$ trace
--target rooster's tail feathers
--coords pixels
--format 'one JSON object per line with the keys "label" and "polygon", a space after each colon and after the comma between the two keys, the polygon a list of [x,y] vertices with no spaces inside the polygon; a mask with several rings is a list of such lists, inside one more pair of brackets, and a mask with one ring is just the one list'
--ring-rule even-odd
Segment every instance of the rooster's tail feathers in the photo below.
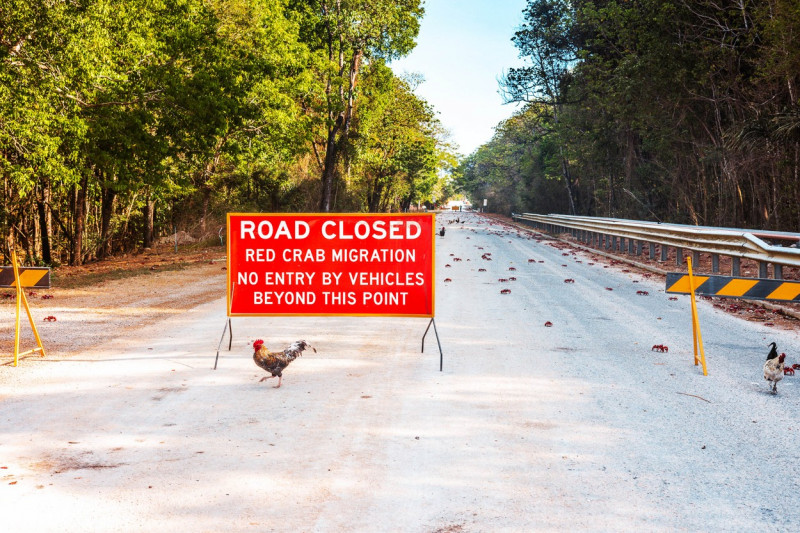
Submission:
{"label": "rooster's tail feathers", "polygon": [[299,340],[292,343],[287,349],[287,351],[295,352],[299,355],[306,349],[311,348],[316,354],[316,349],[304,340]]}

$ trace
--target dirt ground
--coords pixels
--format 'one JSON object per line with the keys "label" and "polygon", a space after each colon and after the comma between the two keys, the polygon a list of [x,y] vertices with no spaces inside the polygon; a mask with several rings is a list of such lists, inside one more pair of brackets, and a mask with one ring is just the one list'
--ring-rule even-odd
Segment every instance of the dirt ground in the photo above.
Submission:
{"label": "dirt ground", "polygon": [[[171,246],[76,267],[63,266],[52,270],[51,289],[25,291],[47,354],[56,357],[65,357],[103,342],[103,336],[98,332],[112,332],[115,336],[186,311],[220,296],[220,289],[225,283],[225,249],[221,247],[173,251]],[[0,364],[9,365],[12,361],[7,355],[13,353],[15,298],[14,289],[0,289]],[[24,308],[21,312],[21,353],[36,346]],[[44,319],[48,317],[53,317],[52,322]]]}

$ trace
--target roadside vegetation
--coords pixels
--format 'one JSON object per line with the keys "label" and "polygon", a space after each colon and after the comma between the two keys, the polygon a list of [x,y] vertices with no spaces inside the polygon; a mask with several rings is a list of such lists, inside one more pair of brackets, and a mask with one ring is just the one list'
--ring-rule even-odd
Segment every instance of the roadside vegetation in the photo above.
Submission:
{"label": "roadside vegetation", "polygon": [[455,153],[431,106],[412,92],[419,80],[396,77],[386,63],[411,51],[424,12],[421,0],[376,0],[369,2],[314,0],[7,0],[0,8],[0,228],[4,263],[13,245],[28,264],[79,264],[128,251],[153,247],[161,237],[183,231],[201,239],[216,239],[226,212],[347,211],[399,211],[431,203],[444,196],[442,176],[456,164]]}
{"label": "roadside vegetation", "polygon": [[488,198],[488,209],[499,213],[528,212],[607,216],[693,224],[798,231],[800,224],[800,20],[798,2],[791,0],[726,1],[686,0],[589,1],[529,0],[521,27],[512,38],[525,65],[508,70],[501,84],[507,101],[525,104],[519,112],[498,126],[494,138],[465,159],[459,168],[459,185],[476,203]]}

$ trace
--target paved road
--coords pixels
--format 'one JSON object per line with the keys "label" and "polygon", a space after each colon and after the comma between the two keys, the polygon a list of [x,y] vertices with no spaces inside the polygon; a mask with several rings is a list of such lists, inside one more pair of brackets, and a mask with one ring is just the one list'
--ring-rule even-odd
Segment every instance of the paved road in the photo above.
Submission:
{"label": "paved road", "polygon": [[[20,367],[13,382],[0,382],[0,501],[8,531],[365,531],[460,532],[483,531],[800,531],[797,511],[800,392],[795,378],[785,378],[774,397],[760,375],[767,343],[774,340],[792,363],[800,358],[798,332],[783,332],[731,317],[701,302],[700,311],[710,375],[705,378],[692,362],[688,298],[669,301],[659,282],[530,237],[470,214],[445,214],[438,219],[448,230],[437,242],[437,325],[446,357],[440,374],[435,341],[429,334],[424,355],[418,349],[427,320],[368,318],[235,319],[233,351],[223,354],[218,371],[210,368],[225,318],[223,298],[88,352],[55,362]],[[263,337],[272,348],[303,337],[317,347],[286,370],[282,387],[275,390],[251,361],[250,342]],[[651,352],[652,344],[668,344],[669,354]]]}

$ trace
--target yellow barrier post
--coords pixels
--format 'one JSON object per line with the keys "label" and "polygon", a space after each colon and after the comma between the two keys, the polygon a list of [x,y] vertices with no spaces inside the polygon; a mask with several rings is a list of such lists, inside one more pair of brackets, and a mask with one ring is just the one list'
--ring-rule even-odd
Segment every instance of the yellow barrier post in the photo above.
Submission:
{"label": "yellow barrier post", "polygon": [[694,282],[692,267],[692,260],[690,256],[686,258],[688,269],[691,300],[692,324],[694,357],[694,361],[696,366],[702,361],[703,373],[706,377],[708,375],[699,321],[697,310],[695,295],[695,290],[696,286]]}
{"label": "yellow barrier post", "polygon": [[[14,361],[13,366],[18,366],[18,359],[20,355],[25,355],[39,351],[41,357],[45,357],[45,352],[28,304],[26,296],[21,283],[17,261],[16,253],[12,249],[11,254],[14,273],[16,293],[16,316],[15,329],[14,352]],[[20,314],[22,305],[24,305],[37,345],[37,348],[21,353],[19,352],[20,332]]]}

